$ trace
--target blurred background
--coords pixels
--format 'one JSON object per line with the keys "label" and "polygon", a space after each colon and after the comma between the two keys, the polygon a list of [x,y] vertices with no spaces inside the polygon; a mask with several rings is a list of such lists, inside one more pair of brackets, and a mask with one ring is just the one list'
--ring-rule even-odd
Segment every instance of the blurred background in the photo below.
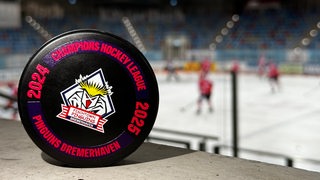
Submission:
{"label": "blurred background", "polygon": [[[320,54],[318,50],[320,46],[320,1],[314,0],[213,0],[104,0],[96,1],[74,0],[0,0],[0,115],[2,119],[20,121],[15,100],[19,78],[30,57],[47,41],[59,34],[76,29],[96,29],[112,33],[131,42],[146,56],[157,77],[160,93],[160,107],[155,125],[147,141],[243,158],[320,172],[320,133],[320,107],[318,101],[320,97]],[[201,90],[200,82],[203,78],[211,82],[211,97],[208,104],[205,98],[200,101]]]}

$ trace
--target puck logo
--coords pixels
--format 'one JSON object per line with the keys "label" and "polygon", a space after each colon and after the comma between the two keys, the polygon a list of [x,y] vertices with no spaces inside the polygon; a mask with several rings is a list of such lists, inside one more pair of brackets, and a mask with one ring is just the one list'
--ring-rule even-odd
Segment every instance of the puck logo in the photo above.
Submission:
{"label": "puck logo", "polygon": [[107,120],[106,118],[115,112],[111,97],[113,93],[111,90],[113,86],[109,86],[104,77],[103,73],[101,69],[100,69],[87,76],[80,75],[79,79],[75,79],[75,84],[61,92],[61,94],[64,104],[61,105],[62,109],[61,113],[58,114],[57,117],[64,120],[86,127],[99,132],[104,133],[104,129],[103,127]]}

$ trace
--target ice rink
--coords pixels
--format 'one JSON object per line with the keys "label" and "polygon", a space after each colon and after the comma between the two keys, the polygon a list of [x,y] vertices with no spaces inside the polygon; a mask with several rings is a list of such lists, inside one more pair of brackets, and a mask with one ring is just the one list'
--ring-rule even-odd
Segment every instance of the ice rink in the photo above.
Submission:
{"label": "ice rink", "polygon": [[[320,98],[320,78],[315,76],[306,76],[286,75],[280,76],[280,90],[272,93],[268,79],[259,77],[253,74],[240,74],[238,77],[238,87],[239,147],[252,150],[280,154],[293,158],[295,167],[316,171],[320,171],[320,146],[317,142],[320,142],[320,106],[318,102]],[[179,73],[179,82],[172,78],[169,82],[165,73],[157,73],[157,77],[160,91],[160,106],[158,116],[155,124],[155,128],[167,129],[182,132],[193,133],[214,136],[220,138],[212,145],[219,144],[232,146],[232,135],[231,131],[232,127],[231,104],[231,74],[211,74],[210,78],[214,83],[214,87],[212,101],[214,105],[214,113],[209,113],[206,102],[202,104],[202,114],[196,115],[197,103],[197,99],[199,95],[197,83],[198,78],[198,74],[194,73]],[[285,165],[284,159],[277,157],[263,154],[240,152],[240,157],[272,163]],[[150,135],[163,136],[169,138],[176,136],[153,131]],[[191,149],[198,149],[197,145],[191,140]],[[220,152],[226,155],[230,155],[230,149]],[[212,147],[208,147],[207,152],[213,152]],[[175,139],[184,138],[177,135]],[[318,162],[310,161],[317,160]]]}

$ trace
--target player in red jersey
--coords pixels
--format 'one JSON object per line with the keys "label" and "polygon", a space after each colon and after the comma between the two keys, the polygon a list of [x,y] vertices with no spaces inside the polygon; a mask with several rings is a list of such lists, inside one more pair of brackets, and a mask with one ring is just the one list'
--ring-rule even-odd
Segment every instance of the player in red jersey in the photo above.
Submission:
{"label": "player in red jersey", "polygon": [[211,63],[209,59],[207,58],[205,58],[201,63],[201,67],[200,68],[201,72],[209,73],[211,68]]}
{"label": "player in red jersey", "polygon": [[213,82],[212,81],[208,79],[207,74],[208,76],[208,72],[202,71],[200,74],[199,82],[198,83],[200,94],[200,96],[198,100],[198,106],[197,113],[198,115],[201,111],[202,103],[203,100],[206,100],[208,104],[209,108],[209,111],[212,112],[213,110],[211,102],[211,94],[213,86]]}
{"label": "player in red jersey", "polygon": [[269,65],[269,69],[268,76],[270,81],[271,89],[272,92],[275,92],[276,88],[280,89],[279,88],[279,71],[277,67],[274,63],[270,63]]}
{"label": "player in red jersey", "polygon": [[[5,107],[5,109],[13,109],[12,119],[16,119],[18,114],[18,110],[16,101],[9,99]],[[7,84],[10,89],[11,93],[10,91],[10,96],[12,96],[14,98],[18,97],[17,96],[18,91],[18,87],[12,82],[10,82]]]}
{"label": "player in red jersey", "polygon": [[238,60],[234,60],[233,62],[232,60],[232,64],[231,71],[237,73],[238,73],[240,69],[240,66]]}

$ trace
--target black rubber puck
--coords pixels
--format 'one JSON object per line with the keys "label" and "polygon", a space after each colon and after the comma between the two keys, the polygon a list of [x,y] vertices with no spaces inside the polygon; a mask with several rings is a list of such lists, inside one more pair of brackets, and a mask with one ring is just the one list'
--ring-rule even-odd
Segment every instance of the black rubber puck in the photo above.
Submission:
{"label": "black rubber puck", "polygon": [[68,165],[78,167],[107,166],[119,161],[133,152],[142,144],[149,134],[154,124],[158,109],[159,96],[158,87],[154,73],[150,65],[142,53],[127,41],[112,34],[95,30],[75,30],[60,35],[48,41],[31,57],[22,74],[19,84],[18,101],[20,117],[26,131],[37,146],[45,153],[51,157]]}

